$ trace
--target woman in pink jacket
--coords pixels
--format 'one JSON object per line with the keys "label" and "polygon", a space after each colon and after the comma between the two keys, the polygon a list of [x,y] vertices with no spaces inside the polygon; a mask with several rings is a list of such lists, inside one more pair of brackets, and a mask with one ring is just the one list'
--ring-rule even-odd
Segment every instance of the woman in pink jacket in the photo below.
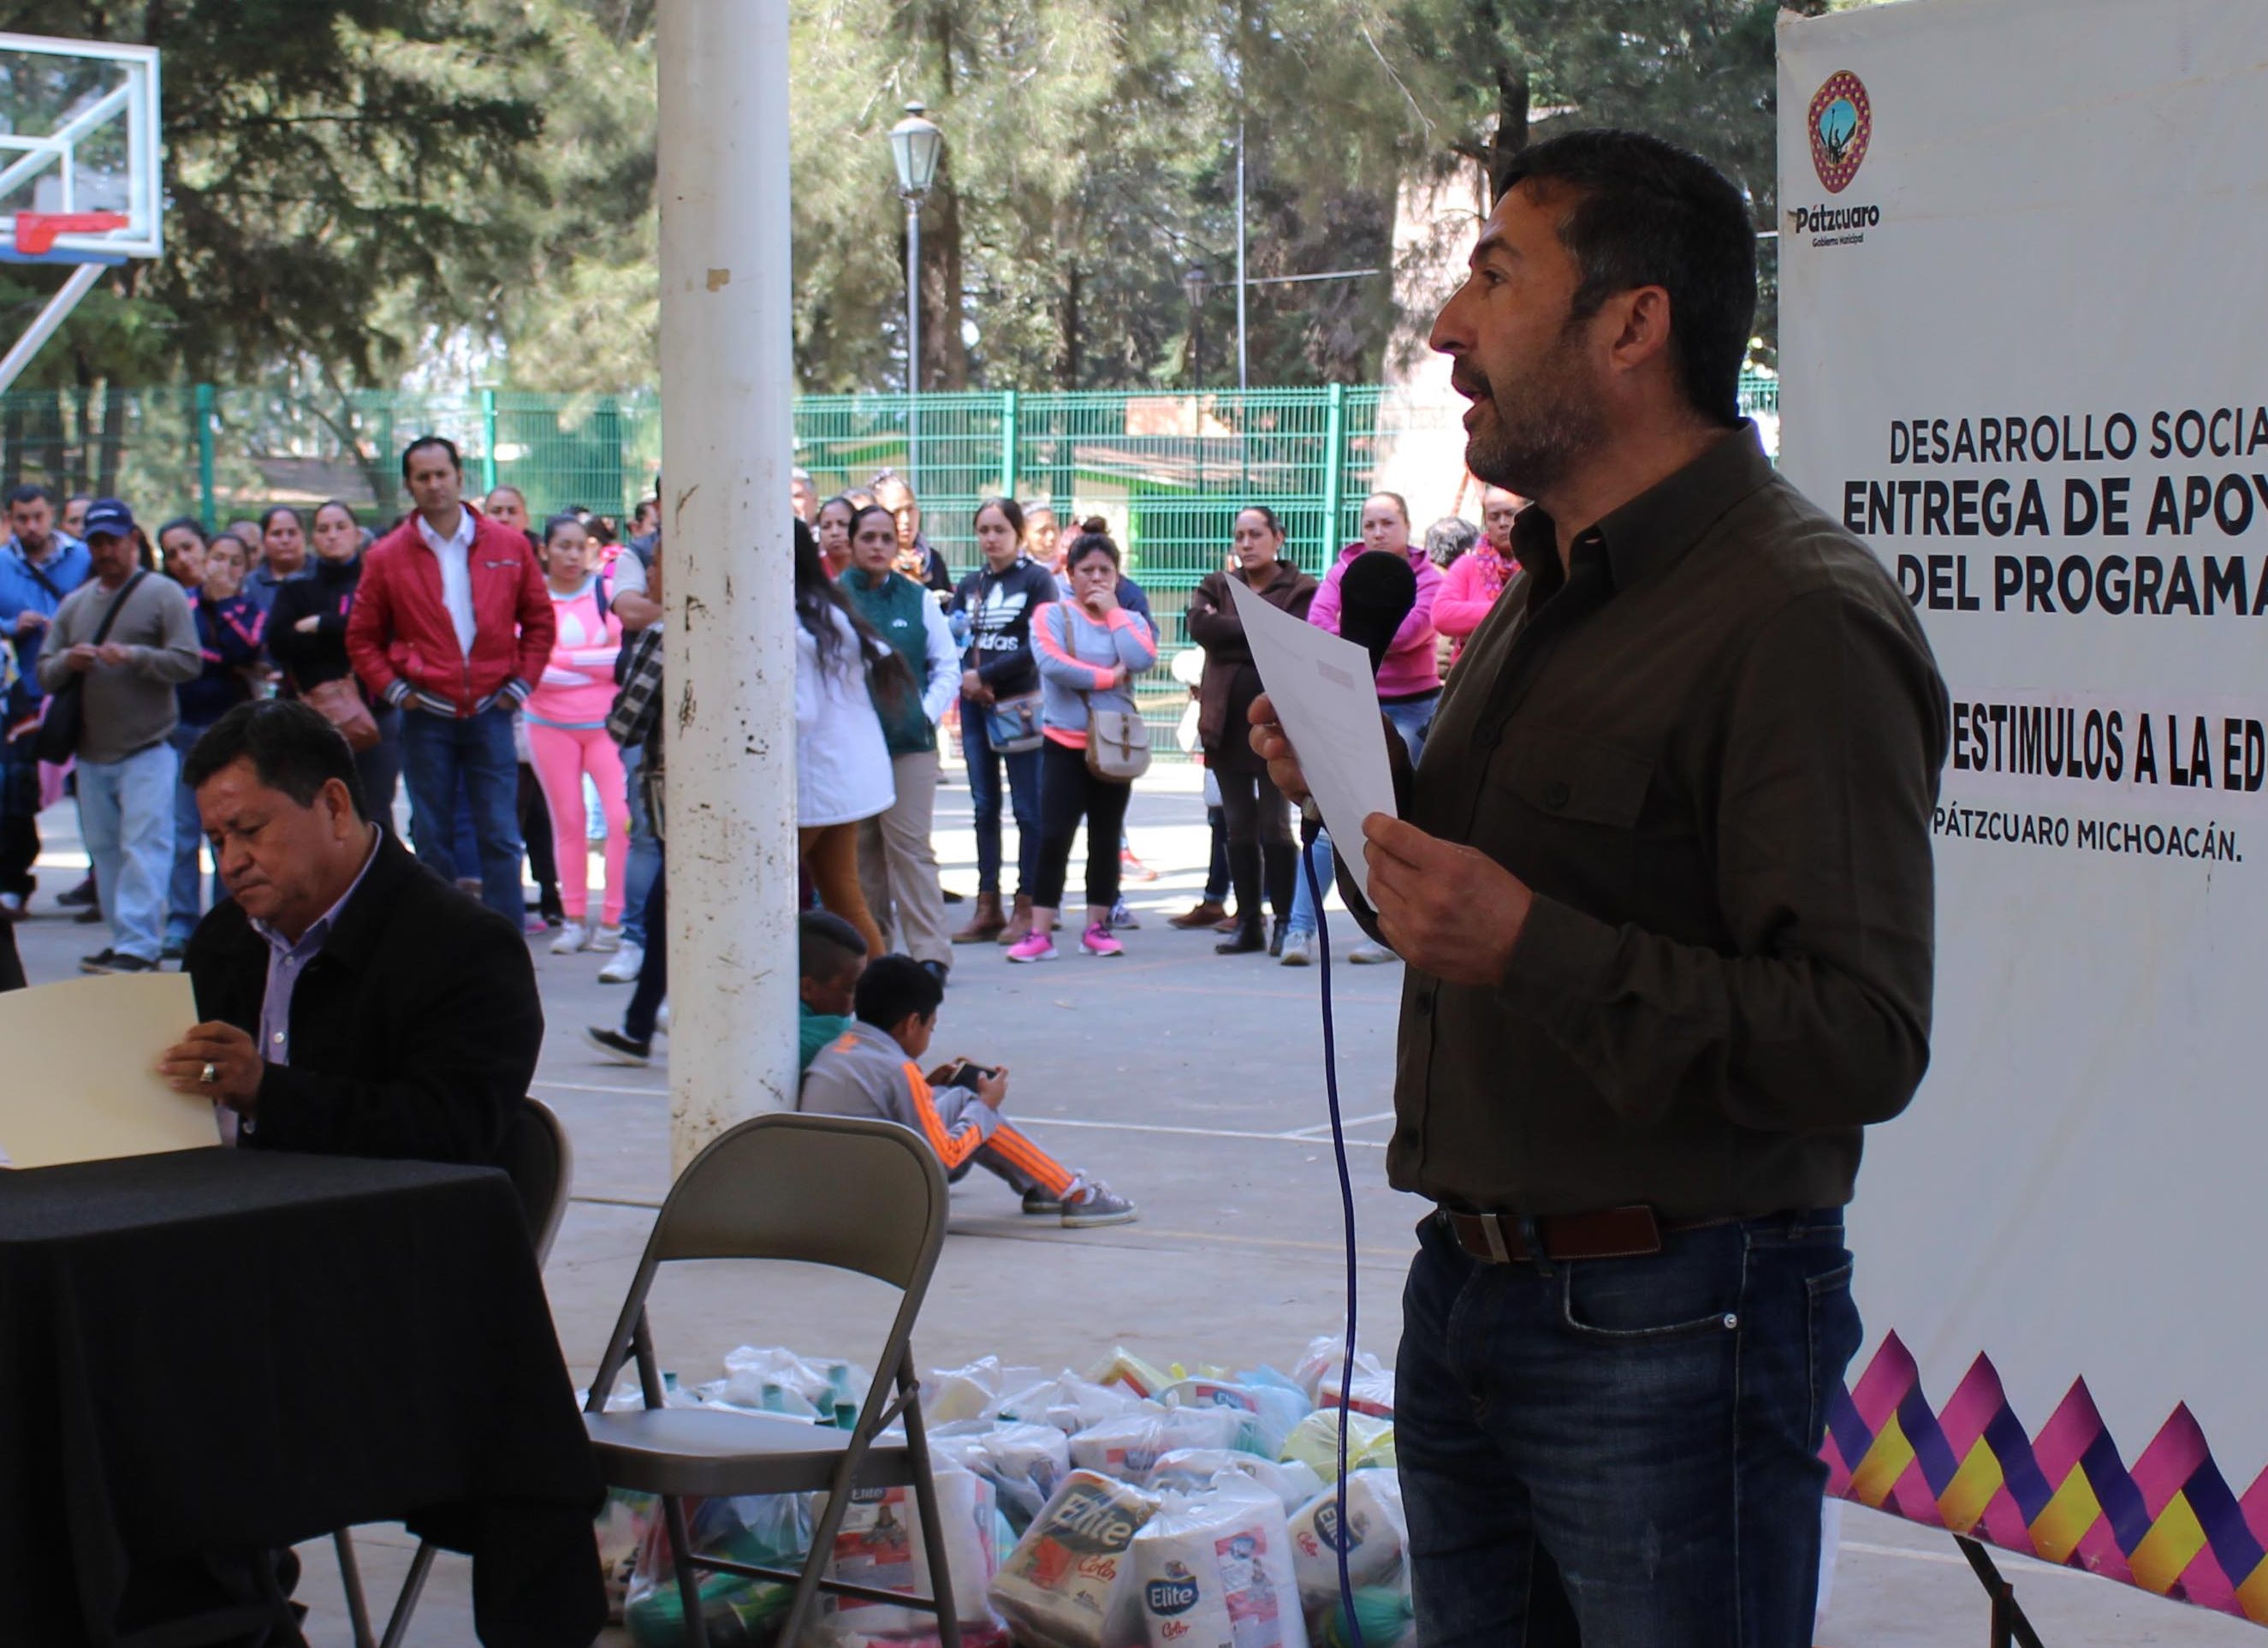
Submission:
{"label": "woman in pink jacket", "polygon": [[1410,562],[1417,579],[1416,602],[1396,632],[1377,677],[1377,691],[1386,717],[1402,736],[1413,763],[1419,754],[1441,691],[1433,610],[1443,576],[1420,547],[1413,546],[1408,506],[1398,494],[1381,491],[1365,501],[1361,521],[1362,541],[1347,546],[1324,576],[1309,613],[1309,622],[1334,634],[1341,633],[1341,580],[1357,555],[1377,551],[1401,554]]}
{"label": "woman in pink jacket", "polygon": [[1502,488],[1489,487],[1483,496],[1484,536],[1447,569],[1434,609],[1436,627],[1454,642],[1452,663],[1521,567],[1513,551],[1513,530],[1524,500]]}
{"label": "woman in pink jacket", "polygon": [[[612,612],[608,581],[580,521],[563,514],[546,524],[541,558],[556,621],[556,638],[546,669],[524,708],[528,745],[552,822],[565,924],[550,946],[554,954],[618,950],[629,841],[627,793],[621,755],[604,727],[615,692],[613,669],[623,639],[621,620]],[[607,824],[603,914],[595,930],[588,919],[588,846],[584,839],[585,776],[598,787]]]}
{"label": "woman in pink jacket", "polygon": [[[1374,551],[1398,553],[1409,560],[1417,579],[1414,605],[1394,635],[1376,680],[1381,710],[1400,735],[1414,765],[1442,692],[1434,610],[1443,577],[1421,546],[1413,546],[1408,506],[1399,494],[1381,491],[1366,499],[1361,518],[1362,541],[1346,547],[1324,576],[1309,611],[1309,622],[1335,634],[1341,633],[1342,578],[1358,556]],[[1322,920],[1303,873],[1297,883],[1280,960],[1284,965],[1308,965],[1314,957],[1314,935]],[[1327,889],[1330,883],[1331,850],[1329,835],[1319,832],[1310,852],[1318,881]],[[1380,943],[1363,942],[1347,954],[1350,962],[1365,964],[1393,961],[1395,953]]]}

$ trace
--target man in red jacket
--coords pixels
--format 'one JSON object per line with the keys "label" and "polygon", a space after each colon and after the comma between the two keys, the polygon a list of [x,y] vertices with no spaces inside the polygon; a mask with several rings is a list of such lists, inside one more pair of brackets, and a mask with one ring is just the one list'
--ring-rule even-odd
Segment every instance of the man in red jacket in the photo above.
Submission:
{"label": "man in red jacket", "polygon": [[370,550],[348,626],[346,646],[357,675],[372,695],[402,710],[402,757],[417,856],[447,879],[472,869],[456,863],[453,846],[460,788],[470,797],[485,903],[519,928],[525,921],[513,716],[545,669],[556,634],[553,607],[541,571],[523,533],[479,514],[461,501],[463,478],[458,450],[448,440],[429,435],[412,443],[402,456],[403,477],[416,507],[412,514]]}

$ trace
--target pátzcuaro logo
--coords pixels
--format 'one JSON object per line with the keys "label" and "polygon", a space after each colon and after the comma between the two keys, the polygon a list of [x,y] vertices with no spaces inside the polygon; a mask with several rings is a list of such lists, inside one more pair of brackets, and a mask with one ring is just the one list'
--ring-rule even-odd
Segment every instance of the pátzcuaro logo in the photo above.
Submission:
{"label": "p\u00e1tzcuaro logo", "polygon": [[1810,102],[1808,115],[1811,151],[1815,170],[1823,187],[1831,194],[1840,194],[1853,181],[1865,158],[1871,137],[1872,119],[1870,99],[1862,80],[1850,70],[1837,70],[1823,83]]}
{"label": "p\u00e1tzcuaro logo", "polygon": [[[1873,124],[1871,100],[1864,83],[1847,69],[1832,73],[1813,96],[1807,113],[1810,154],[1818,180],[1830,196],[1840,196],[1855,179],[1868,151]],[[1822,205],[1793,208],[1788,212],[1792,234],[1811,238],[1814,247],[1862,243],[1865,230],[1880,225],[1880,207],[1874,205]]]}

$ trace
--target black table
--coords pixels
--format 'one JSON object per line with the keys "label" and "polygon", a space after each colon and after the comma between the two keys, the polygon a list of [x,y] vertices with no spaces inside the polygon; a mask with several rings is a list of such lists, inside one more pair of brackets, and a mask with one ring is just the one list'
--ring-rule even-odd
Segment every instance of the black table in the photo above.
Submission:
{"label": "black table", "polygon": [[603,1595],[590,1521],[603,1496],[510,1181],[490,1169],[210,1149],[0,1173],[0,1643],[100,1645],[179,1607],[180,1576],[232,1551],[239,1561],[362,1522],[395,1520],[475,1558],[475,1625],[488,1644],[585,1645],[604,1624]]}

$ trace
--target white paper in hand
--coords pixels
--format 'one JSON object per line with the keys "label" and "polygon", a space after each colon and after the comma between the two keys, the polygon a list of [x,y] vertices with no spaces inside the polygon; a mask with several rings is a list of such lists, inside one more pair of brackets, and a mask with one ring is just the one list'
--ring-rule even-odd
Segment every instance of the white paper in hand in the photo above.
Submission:
{"label": "white paper in hand", "polygon": [[1369,895],[1361,823],[1373,811],[1398,817],[1381,707],[1366,649],[1280,610],[1233,578],[1227,580],[1265,691],[1294,750],[1326,826],[1366,899]]}

